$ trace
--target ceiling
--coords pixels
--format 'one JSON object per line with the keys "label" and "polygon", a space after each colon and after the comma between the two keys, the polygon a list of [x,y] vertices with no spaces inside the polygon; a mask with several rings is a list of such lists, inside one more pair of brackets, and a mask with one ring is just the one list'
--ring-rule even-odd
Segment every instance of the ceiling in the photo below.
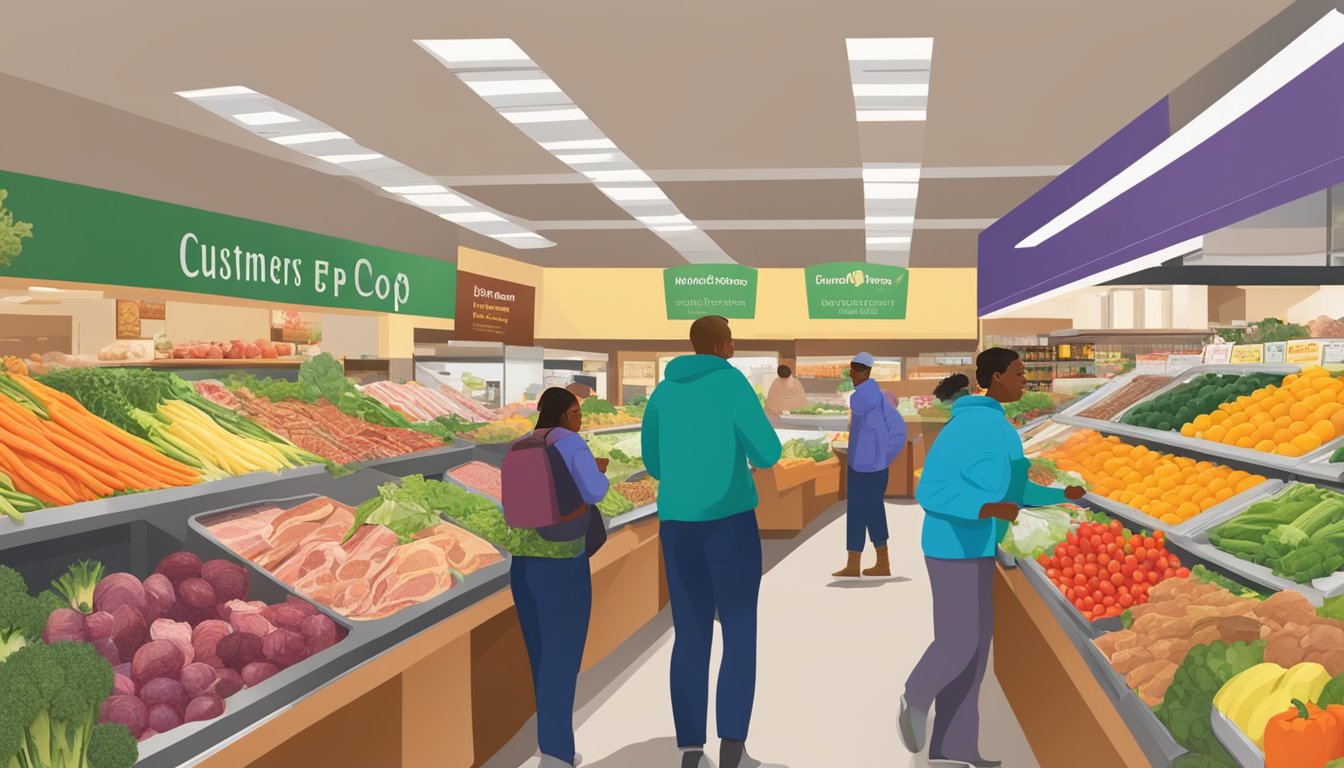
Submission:
{"label": "ceiling", "polygon": [[[340,175],[340,169],[249,133],[174,94],[186,90],[242,84],[301,110],[360,143],[506,214],[558,245],[525,251],[463,230],[460,243],[544,266],[671,266],[685,261],[673,248],[508,122],[412,40],[509,37],[518,43],[619,148],[660,184],[670,199],[734,260],[757,268],[864,259],[863,161],[922,164],[910,264],[925,267],[974,267],[976,234],[1287,5],[1291,0],[1137,0],[1123,4],[1030,0],[994,4],[967,0],[858,0],[841,4],[799,0],[687,0],[674,4],[621,0],[480,2],[313,0],[211,4],[145,0],[135,3],[80,4],[78,25],[63,4],[39,0],[7,0],[0,8],[0,28],[15,30],[0,48],[0,71],[327,176],[327,185],[358,185],[371,197],[388,193]],[[934,37],[927,123],[856,123],[845,41],[847,37]]]}

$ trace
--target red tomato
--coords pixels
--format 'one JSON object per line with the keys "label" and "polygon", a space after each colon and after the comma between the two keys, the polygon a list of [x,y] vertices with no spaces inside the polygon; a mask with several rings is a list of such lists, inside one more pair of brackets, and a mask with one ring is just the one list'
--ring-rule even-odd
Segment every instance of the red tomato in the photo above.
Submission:
{"label": "red tomato", "polygon": [[1132,566],[1126,565],[1122,567],[1121,574],[1128,580],[1132,580],[1135,570]]}
{"label": "red tomato", "polygon": [[1089,538],[1094,548],[1095,549],[1100,550],[1103,544],[1102,536],[1095,533]]}
{"label": "red tomato", "polygon": [[1174,578],[1176,574],[1176,569],[1169,568],[1164,571],[1163,576],[1164,579]]}
{"label": "red tomato", "polygon": [[1144,537],[1144,546],[1149,549],[1156,547],[1156,542],[1155,538],[1151,536]]}
{"label": "red tomato", "polygon": [[1115,543],[1115,534],[1111,532],[1108,532],[1102,535],[1102,543],[1108,545]]}
{"label": "red tomato", "polygon": [[1110,554],[1106,552],[1097,555],[1096,563],[1100,566],[1106,566],[1113,560]]}
{"label": "red tomato", "polygon": [[1091,611],[1095,604],[1093,597],[1085,597],[1082,602],[1083,604],[1083,609],[1086,611]]}
{"label": "red tomato", "polygon": [[1128,565],[1132,567],[1136,567],[1139,563],[1138,558],[1133,554],[1127,554],[1124,559],[1124,562]]}
{"label": "red tomato", "polygon": [[1060,570],[1061,577],[1068,579],[1072,579],[1075,574],[1075,569],[1071,565],[1065,567]]}
{"label": "red tomato", "polygon": [[1168,554],[1167,557],[1169,564],[1174,568],[1179,568],[1181,567],[1179,558],[1173,554]]}
{"label": "red tomato", "polygon": [[1117,587],[1125,583],[1125,579],[1123,574],[1117,573],[1112,575],[1110,580],[1113,585]]}
{"label": "red tomato", "polygon": [[1077,558],[1081,551],[1079,547],[1070,545],[1067,549],[1067,555],[1073,558]]}
{"label": "red tomato", "polygon": [[1078,598],[1073,601],[1074,606],[1081,612],[1085,610],[1085,602],[1082,598]]}
{"label": "red tomato", "polygon": [[1116,605],[1117,601],[1116,598],[1108,595],[1103,600],[1103,605],[1109,608],[1110,607]]}
{"label": "red tomato", "polygon": [[1098,556],[1094,553],[1088,553],[1085,557],[1085,562],[1090,563],[1096,563]]}
{"label": "red tomato", "polygon": [[1159,571],[1166,571],[1170,567],[1168,560],[1165,556],[1159,556],[1156,562],[1156,569]]}
{"label": "red tomato", "polygon": [[1066,537],[1065,542],[1070,545],[1076,545],[1078,541],[1078,535],[1075,533],[1069,533]]}
{"label": "red tomato", "polygon": [[1056,569],[1052,568],[1047,568],[1046,573],[1047,577],[1053,581],[1058,580],[1060,576],[1060,572]]}
{"label": "red tomato", "polygon": [[1134,554],[1140,562],[1147,560],[1147,549],[1141,546],[1134,551]]}
{"label": "red tomato", "polygon": [[1164,531],[1159,530],[1154,533],[1154,537],[1158,540],[1164,539],[1165,535]]}
{"label": "red tomato", "polygon": [[1183,567],[1178,569],[1176,574],[1178,578],[1188,578],[1190,575],[1190,569]]}
{"label": "red tomato", "polygon": [[1155,572],[1150,572],[1147,577],[1148,581],[1150,585],[1156,585],[1162,580],[1159,574]]}
{"label": "red tomato", "polygon": [[1068,555],[1068,549],[1065,544],[1061,543],[1056,546],[1054,551],[1056,556],[1062,558]]}
{"label": "red tomato", "polygon": [[1110,581],[1102,581],[1099,586],[1099,588],[1102,594],[1108,596],[1116,594],[1116,586]]}
{"label": "red tomato", "polygon": [[1090,577],[1097,576],[1099,572],[1098,566],[1094,563],[1089,562],[1084,565],[1082,571],[1086,576]]}
{"label": "red tomato", "polygon": [[1097,589],[1100,583],[1100,579],[1094,575],[1093,577],[1089,578],[1086,586],[1090,589],[1094,591]]}
{"label": "red tomato", "polygon": [[1080,587],[1084,587],[1088,585],[1088,580],[1086,576],[1082,574],[1078,574],[1073,577],[1073,585]]}
{"label": "red tomato", "polygon": [[1124,608],[1130,608],[1134,603],[1134,599],[1132,595],[1127,593],[1122,592],[1117,599],[1117,604]]}

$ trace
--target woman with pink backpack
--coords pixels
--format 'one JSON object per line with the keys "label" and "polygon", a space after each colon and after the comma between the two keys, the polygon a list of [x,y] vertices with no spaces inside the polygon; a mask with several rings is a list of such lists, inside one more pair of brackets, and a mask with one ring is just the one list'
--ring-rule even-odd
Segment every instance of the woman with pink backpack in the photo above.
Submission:
{"label": "woman with pink backpack", "polygon": [[529,765],[545,768],[577,766],[582,759],[575,751],[573,725],[575,695],[591,613],[592,593],[589,558],[606,539],[605,524],[594,506],[607,494],[606,459],[596,459],[580,434],[582,416],[578,399],[565,389],[549,388],[539,398],[536,430],[513,444],[502,468],[502,492],[505,521],[514,528],[533,528],[545,540],[573,543],[573,557],[558,558],[513,556],[510,575],[511,587],[530,663],[536,700],[539,758]]}

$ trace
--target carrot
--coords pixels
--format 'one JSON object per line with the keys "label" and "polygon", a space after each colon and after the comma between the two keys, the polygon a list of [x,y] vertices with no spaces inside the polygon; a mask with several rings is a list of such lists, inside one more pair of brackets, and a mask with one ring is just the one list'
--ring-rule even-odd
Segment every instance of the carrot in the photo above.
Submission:
{"label": "carrot", "polygon": [[[49,448],[41,444],[45,439],[40,441],[30,439],[26,440],[12,429],[0,431],[0,442],[5,443],[16,453],[24,453],[48,465],[53,471],[59,470],[58,474],[62,474],[68,482],[71,476],[88,490],[99,496],[112,495],[114,489],[98,481],[81,466],[57,449]],[[78,489],[72,487],[71,490],[77,493]]]}
{"label": "carrot", "polygon": [[169,484],[155,477],[152,471],[141,466],[146,463],[124,453],[114,456],[107,452],[98,444],[87,440],[81,435],[70,430],[58,422],[53,421],[48,426],[48,438],[67,452],[82,459],[92,469],[98,469],[123,481],[126,487],[147,490]]}
{"label": "carrot", "polygon": [[[21,460],[4,444],[0,442],[0,462],[6,467],[6,471],[16,483],[17,490],[36,497],[46,503],[56,505],[67,505],[75,503],[72,497],[64,490],[33,470],[30,466]],[[20,483],[27,487],[19,487]]]}
{"label": "carrot", "polygon": [[[117,464],[64,434],[52,430],[48,436],[52,443],[69,455],[83,462],[85,470],[96,479],[114,490],[128,490],[127,480],[133,477],[143,483],[146,478],[131,467]],[[137,484],[135,488],[150,489],[145,485]]]}
{"label": "carrot", "polygon": [[126,432],[76,406],[56,404],[47,407],[55,421],[74,433],[90,432],[110,439],[117,445],[127,450],[145,462],[155,465],[159,471],[182,477],[184,481],[179,484],[190,484],[198,480],[198,473],[185,465],[159,453],[145,440]]}

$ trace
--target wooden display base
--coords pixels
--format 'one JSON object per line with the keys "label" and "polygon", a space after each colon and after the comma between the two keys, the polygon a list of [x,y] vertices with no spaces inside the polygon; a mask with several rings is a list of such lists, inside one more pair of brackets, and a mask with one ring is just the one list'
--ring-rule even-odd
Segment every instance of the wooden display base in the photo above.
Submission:
{"label": "wooden display base", "polygon": [[1145,768],[1151,764],[1080,654],[1039,595],[1020,570],[997,567],[994,588],[994,668],[998,680],[1038,761],[1045,767],[1082,765]]}
{"label": "wooden display base", "polygon": [[[468,768],[481,765],[507,743],[530,718],[535,707],[528,661],[510,591],[503,589],[340,677],[224,745],[197,764],[201,768],[288,768],[295,766],[376,766],[380,768]],[[592,562],[594,598],[590,632],[584,660],[585,670],[603,659],[657,614],[666,601],[656,519],[650,519],[616,531]]]}

